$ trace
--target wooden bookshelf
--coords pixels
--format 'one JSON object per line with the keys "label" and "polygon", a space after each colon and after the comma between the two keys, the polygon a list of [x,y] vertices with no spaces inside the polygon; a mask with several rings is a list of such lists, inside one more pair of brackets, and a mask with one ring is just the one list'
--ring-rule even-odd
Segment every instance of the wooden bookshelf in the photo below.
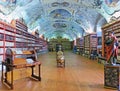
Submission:
{"label": "wooden bookshelf", "polygon": [[84,52],[86,56],[90,57],[91,52],[93,51],[97,51],[97,34],[96,33],[93,33],[89,34],[85,36],[84,37]]}
{"label": "wooden bookshelf", "polygon": [[20,21],[18,20],[12,20],[11,24],[7,24],[4,22],[0,21],[0,62],[4,60],[5,54],[5,53],[6,48],[10,48],[14,51],[17,50],[15,51],[33,50],[37,50],[35,51],[42,50],[47,50],[47,41],[44,41],[46,40],[40,38],[38,35],[38,33],[35,35],[32,34],[27,31],[28,30],[27,25],[26,25]]}
{"label": "wooden bookshelf", "polygon": [[3,61],[5,57],[5,52],[6,48],[10,48],[9,47],[12,49],[16,48],[15,47],[15,32],[16,28],[13,26],[4,22],[0,21],[0,61]]}
{"label": "wooden bookshelf", "polygon": [[80,50],[78,51],[81,56],[84,52],[84,39],[82,38],[77,38],[76,40],[76,44],[77,50]]}
{"label": "wooden bookshelf", "polygon": [[28,30],[28,26],[27,28],[26,24],[21,21],[17,19],[16,20],[12,20],[11,23],[11,24],[17,28],[18,30],[25,31],[27,32]]}
{"label": "wooden bookshelf", "polygon": [[[16,39],[16,45],[15,43],[16,50],[27,50],[28,49],[28,45],[29,41],[28,36],[29,35],[27,31],[27,25],[22,22],[18,20],[12,20],[11,23],[15,28],[16,26],[16,33],[15,38],[16,36],[15,41]],[[33,38],[32,40],[34,41]]]}
{"label": "wooden bookshelf", "polygon": [[[120,20],[116,21],[106,24],[102,27],[102,56],[105,57],[106,57],[106,52],[105,43],[105,39],[108,35],[109,30],[110,31],[113,31],[115,36],[118,38],[118,42],[120,43],[120,33],[119,35],[120,31]],[[119,46],[118,53],[118,60],[120,60],[120,48]]]}
{"label": "wooden bookshelf", "polygon": [[84,53],[84,38],[80,38],[80,55],[83,55]]}
{"label": "wooden bookshelf", "polygon": [[76,41],[76,49],[77,47],[76,51],[78,55],[80,51],[80,38],[77,38]]}
{"label": "wooden bookshelf", "polygon": [[63,38],[58,38],[60,37],[51,39],[50,40],[48,43],[48,45],[50,52],[53,48],[54,52],[56,48],[56,44],[62,44],[64,50],[71,50],[71,41],[69,39]]}
{"label": "wooden bookshelf", "polygon": [[98,55],[102,56],[102,36],[98,36],[98,40],[97,51]]}
{"label": "wooden bookshelf", "polygon": [[28,29],[26,25],[27,24],[25,24],[18,20],[14,20],[11,22],[16,28],[16,46],[17,50],[35,50],[33,49],[38,50],[47,50],[47,44],[45,40],[40,38],[39,35],[38,31],[36,31],[33,33],[32,34],[28,33],[27,29]]}

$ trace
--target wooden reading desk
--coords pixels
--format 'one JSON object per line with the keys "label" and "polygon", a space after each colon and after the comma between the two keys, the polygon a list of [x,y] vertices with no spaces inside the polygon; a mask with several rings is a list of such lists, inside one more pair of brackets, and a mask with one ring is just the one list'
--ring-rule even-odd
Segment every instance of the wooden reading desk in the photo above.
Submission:
{"label": "wooden reading desk", "polygon": [[[41,81],[40,68],[41,64],[40,61],[38,61],[36,57],[37,57],[36,54],[36,52],[34,51],[23,51],[21,52],[23,53],[19,54],[25,56],[22,58],[23,57],[21,56],[21,58],[17,58],[15,56],[15,52],[14,52],[10,49],[8,48],[6,51],[6,56],[5,61],[2,62],[2,74],[1,81],[5,83],[12,89],[13,89],[13,81],[14,83],[13,78],[14,78],[13,71],[14,69],[18,69],[30,67],[31,69],[31,77],[37,79],[35,80]],[[38,75],[35,75],[34,69],[36,65],[37,67],[38,65]],[[11,77],[10,75],[10,82],[8,79],[8,74],[6,73],[10,72]],[[5,66],[6,70],[4,71],[3,67]]]}

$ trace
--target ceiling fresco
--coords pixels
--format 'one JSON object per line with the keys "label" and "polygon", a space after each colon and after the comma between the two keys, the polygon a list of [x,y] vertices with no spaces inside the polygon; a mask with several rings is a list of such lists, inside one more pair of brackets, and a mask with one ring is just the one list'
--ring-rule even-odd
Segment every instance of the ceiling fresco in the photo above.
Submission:
{"label": "ceiling fresco", "polygon": [[111,18],[115,17],[117,20],[120,16],[120,0],[0,0],[0,19],[9,23],[10,23],[12,19],[18,19],[22,18],[27,25],[29,29],[29,31],[35,31],[36,29],[40,31],[38,32],[43,35],[48,39],[57,37],[58,36],[64,37],[69,39],[72,40],[76,38],[80,37],[87,33],[96,32],[100,32],[101,30],[101,25],[102,27],[105,23],[110,22]]}
{"label": "ceiling fresco", "polygon": [[66,19],[70,17],[71,17],[71,15],[67,10],[63,9],[55,9],[57,10],[53,10],[52,13],[51,11],[49,16],[56,19]]}

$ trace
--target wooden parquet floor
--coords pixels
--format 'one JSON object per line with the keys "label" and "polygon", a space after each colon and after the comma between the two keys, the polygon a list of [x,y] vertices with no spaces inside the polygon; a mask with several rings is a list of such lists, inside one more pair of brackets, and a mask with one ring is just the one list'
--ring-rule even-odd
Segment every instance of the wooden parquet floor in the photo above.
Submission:
{"label": "wooden parquet floor", "polygon": [[[56,53],[54,52],[48,52],[50,53],[40,55],[38,58],[42,63],[41,68],[41,75],[42,79],[39,83],[39,81],[36,81],[27,77],[28,78],[21,78],[14,81],[14,90],[11,91],[116,91],[118,90],[113,90],[104,88],[104,69],[103,64],[98,64],[97,61],[93,60],[89,60],[88,58],[83,57],[79,55],[74,54],[71,52],[65,52],[65,64],[66,64],[65,68],[59,68],[57,67],[56,58]],[[4,85],[5,84],[0,83],[0,91],[9,91],[11,90]]]}

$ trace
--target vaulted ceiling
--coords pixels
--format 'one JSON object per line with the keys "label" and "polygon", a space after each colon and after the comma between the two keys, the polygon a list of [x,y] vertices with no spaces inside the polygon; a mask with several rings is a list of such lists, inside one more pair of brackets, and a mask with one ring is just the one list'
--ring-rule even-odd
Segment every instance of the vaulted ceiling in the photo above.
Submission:
{"label": "vaulted ceiling", "polygon": [[0,18],[8,22],[9,22],[13,19],[23,18],[29,29],[29,31],[35,31],[36,29],[39,30],[39,33],[49,39],[52,38],[60,36],[65,38],[72,39],[72,40],[78,37],[82,36],[87,33],[93,32],[97,32],[101,31],[101,26],[111,20],[111,18],[115,18],[117,19],[120,15],[120,0],[0,0]]}

